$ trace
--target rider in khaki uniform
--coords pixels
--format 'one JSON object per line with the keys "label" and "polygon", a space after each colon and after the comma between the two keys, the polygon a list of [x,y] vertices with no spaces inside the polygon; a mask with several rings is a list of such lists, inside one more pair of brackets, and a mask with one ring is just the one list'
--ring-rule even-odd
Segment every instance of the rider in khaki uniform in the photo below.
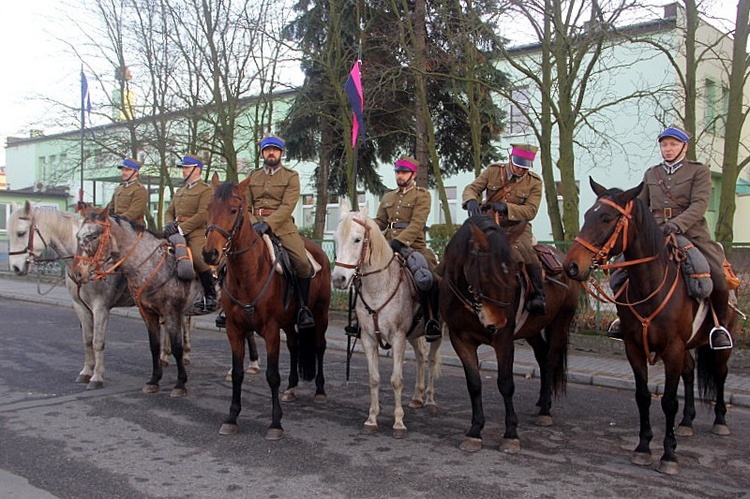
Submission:
{"label": "rider in khaki uniform", "polygon": [[218,306],[212,269],[203,261],[202,252],[205,241],[205,233],[208,216],[207,207],[213,195],[213,188],[200,178],[204,164],[198,157],[191,155],[186,155],[178,166],[182,168],[184,183],[175,193],[167,209],[165,216],[167,223],[164,228],[163,236],[167,237],[178,232],[183,235],[192,254],[193,264],[203,286],[204,296],[198,299],[194,305],[196,309],[206,312],[214,311]]}
{"label": "rider in khaki uniform", "polygon": [[116,167],[121,170],[122,178],[122,182],[116,189],[110,202],[107,206],[109,212],[127,219],[133,222],[145,227],[145,215],[148,205],[148,194],[146,189],[140,182],[138,177],[141,164],[133,159],[127,158],[122,161],[122,163]]}
{"label": "rider in khaki uniform", "polygon": [[300,183],[298,173],[283,166],[280,161],[286,144],[277,136],[268,136],[261,141],[260,148],[264,163],[263,167],[255,170],[249,174],[250,180],[246,196],[254,229],[261,235],[272,232],[279,240],[288,253],[294,267],[298,288],[299,309],[297,323],[299,329],[309,329],[315,326],[313,315],[308,307],[310,286],[313,273],[313,268],[307,257],[303,240],[299,234],[292,215],[300,196]]}
{"label": "rider in khaki uniform", "polygon": [[723,269],[723,264],[725,257],[722,247],[711,239],[705,215],[710,199],[712,187],[710,170],[706,165],[685,159],[690,137],[685,131],[673,126],[665,129],[658,137],[663,162],[650,168],[645,172],[643,181],[644,187],[638,197],[646,203],[665,235],[673,233],[682,235],[695,245],[708,260],[713,286],[711,301],[720,326],[714,328],[710,335],[710,345],[715,349],[724,349],[732,347],[731,335],[723,326],[726,322],[728,312],[729,292]]}
{"label": "rider in khaki uniform", "polygon": [[425,226],[431,207],[431,197],[429,191],[414,184],[419,164],[414,158],[404,156],[395,163],[394,169],[398,188],[385,194],[379,206],[375,221],[394,251],[399,252],[405,248],[410,248],[424,256],[433,275],[433,286],[427,291],[421,292],[426,311],[425,338],[430,342],[442,337],[438,320],[438,286],[434,278],[434,270],[437,265],[437,259],[431,249],[427,247],[425,237]]}
{"label": "rider in khaki uniform", "polygon": [[[511,144],[511,154],[507,164],[491,164],[470,184],[463,191],[462,200],[463,206],[471,216],[479,213],[478,201],[486,190],[486,199],[482,209],[486,211],[491,210],[498,214],[501,226],[508,227],[524,221],[529,222],[535,218],[541,202],[542,190],[542,179],[535,173],[530,171],[538,148],[528,144]],[[542,315],[546,312],[541,265],[533,247],[533,239],[530,222],[524,231],[514,245],[520,258],[525,265],[533,289],[527,305],[529,312],[534,315]]]}

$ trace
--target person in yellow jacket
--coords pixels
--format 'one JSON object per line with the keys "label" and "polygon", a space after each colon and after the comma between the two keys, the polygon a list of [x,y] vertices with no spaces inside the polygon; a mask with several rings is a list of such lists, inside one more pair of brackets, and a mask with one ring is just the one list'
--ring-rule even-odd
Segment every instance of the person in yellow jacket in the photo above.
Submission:
{"label": "person in yellow jacket", "polygon": [[299,307],[297,325],[299,329],[309,329],[315,326],[314,318],[308,306],[311,281],[313,274],[313,268],[306,254],[304,242],[299,234],[292,215],[300,196],[300,183],[298,173],[283,166],[281,160],[286,144],[281,138],[272,135],[263,138],[260,144],[260,153],[263,159],[263,166],[249,173],[250,180],[246,196],[251,221],[256,232],[260,235],[273,233],[287,252],[294,267],[298,292]]}
{"label": "person in yellow jacket", "polygon": [[144,227],[146,226],[145,219],[145,215],[148,208],[148,193],[146,187],[142,185],[138,177],[142,165],[134,159],[126,158],[116,167],[121,170],[122,180],[121,184],[116,188],[110,202],[107,206],[108,211],[113,214],[123,217]]}
{"label": "person in yellow jacket", "polygon": [[426,243],[425,234],[426,223],[431,209],[431,196],[428,190],[416,185],[415,181],[419,165],[417,160],[408,156],[403,156],[395,162],[394,170],[397,188],[386,193],[383,197],[374,220],[383,232],[393,251],[405,254],[405,250],[411,249],[421,254],[427,262],[429,271],[433,273],[432,285],[429,289],[421,291],[425,320],[425,337],[428,342],[441,338],[441,331],[438,319],[438,287],[434,274],[438,259]]}
{"label": "person in yellow jacket", "polygon": [[[542,179],[531,170],[538,147],[527,144],[511,144],[511,152],[507,164],[491,164],[470,184],[465,187],[462,197],[462,206],[468,211],[470,216],[479,213],[480,209],[478,201],[486,190],[486,198],[482,210],[496,212],[502,227],[508,227],[524,221],[529,222],[535,218],[541,202],[542,190]],[[515,245],[516,253],[524,264],[533,289],[527,304],[527,308],[532,315],[544,315],[546,311],[541,265],[533,246],[533,237],[530,223],[526,224],[524,231],[516,241]]]}
{"label": "person in yellow jacket", "polygon": [[184,184],[175,193],[167,209],[165,216],[166,224],[164,228],[163,237],[167,237],[178,232],[185,237],[187,245],[192,253],[193,265],[200,279],[204,292],[204,296],[196,301],[194,308],[206,313],[216,310],[218,306],[215,285],[212,270],[208,264],[203,260],[202,252],[205,241],[205,233],[208,217],[208,205],[213,195],[213,187],[200,179],[204,164],[198,157],[191,155],[186,155],[178,166],[182,169]]}

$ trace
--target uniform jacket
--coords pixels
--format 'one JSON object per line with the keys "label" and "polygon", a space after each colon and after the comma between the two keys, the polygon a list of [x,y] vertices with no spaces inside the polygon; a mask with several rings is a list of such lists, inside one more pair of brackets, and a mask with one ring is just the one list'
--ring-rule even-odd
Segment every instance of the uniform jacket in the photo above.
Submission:
{"label": "uniform jacket", "polygon": [[[256,169],[249,174],[251,179],[246,193],[246,197],[250,213],[250,217],[253,222],[264,221],[269,224],[272,231],[278,236],[298,232],[292,214],[298,201],[300,193],[300,185],[299,176],[297,172],[282,166],[271,175],[263,168]],[[274,210],[267,215],[255,214],[260,210]]]}
{"label": "uniform jacket", "polygon": [[145,216],[148,206],[148,194],[146,189],[136,177],[133,181],[119,185],[116,189],[110,202],[107,207],[110,212],[145,226]]}
{"label": "uniform jacket", "polygon": [[[418,251],[426,248],[425,232],[424,231],[431,207],[431,195],[425,188],[414,186],[404,192],[398,189],[387,192],[384,196],[379,206],[375,221],[389,242],[395,238],[405,245]],[[393,223],[407,223],[406,228],[392,228]]]}
{"label": "uniform jacket", "polygon": [[[471,199],[475,199],[481,204],[482,193],[486,191],[485,202],[490,200],[494,202],[502,201],[508,205],[508,222],[530,221],[534,219],[540,206],[542,194],[542,180],[536,173],[529,171],[522,177],[515,177],[509,180],[507,166],[499,164],[491,164],[470,184],[465,187],[462,197],[462,207]],[[531,233],[531,224],[527,225],[527,231]],[[500,196],[499,191],[504,191]]]}
{"label": "uniform jacket", "polygon": [[[698,247],[714,265],[721,265],[724,258],[723,251],[719,245],[712,241],[705,216],[712,190],[710,169],[702,163],[685,160],[680,168],[671,174],[667,173],[661,164],[649,168],[644,174],[642,190],[638,197],[650,208],[658,224],[662,224],[668,220],[678,226],[681,233]],[[669,219],[665,218],[665,211],[680,211]]]}
{"label": "uniform jacket", "polygon": [[184,185],[177,190],[166,211],[165,220],[169,222],[177,221],[180,228],[187,239],[191,239],[198,236],[204,237],[208,216],[208,205],[213,195],[213,187],[201,180],[197,180],[192,186]]}

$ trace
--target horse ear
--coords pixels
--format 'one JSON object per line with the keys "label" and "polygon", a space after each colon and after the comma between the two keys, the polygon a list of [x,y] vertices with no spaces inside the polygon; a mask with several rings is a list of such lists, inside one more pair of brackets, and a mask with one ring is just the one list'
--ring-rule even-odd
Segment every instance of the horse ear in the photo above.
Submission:
{"label": "horse ear", "polygon": [[109,211],[108,207],[106,207],[100,211],[97,218],[101,221],[106,221],[109,216]]}
{"label": "horse ear", "polygon": [[599,197],[607,190],[606,188],[594,181],[593,177],[589,176],[590,185],[594,193]]}
{"label": "horse ear", "polygon": [[243,181],[238,184],[238,187],[241,193],[245,193],[246,189],[247,190],[250,183],[251,178],[249,174]]}
{"label": "horse ear", "polygon": [[366,201],[364,205],[360,211],[363,217],[368,217],[369,215],[369,201]]}
{"label": "horse ear", "polygon": [[350,208],[349,204],[343,196],[340,200],[339,207],[339,213],[340,219],[341,219],[351,211]]}
{"label": "horse ear", "polygon": [[211,182],[214,187],[218,187],[220,184],[220,182],[219,177],[217,172],[214,172],[211,179]]}
{"label": "horse ear", "polygon": [[481,251],[488,251],[490,246],[489,241],[487,234],[483,231],[476,225],[473,223],[469,223],[472,233],[472,245],[477,249]]}
{"label": "horse ear", "polygon": [[620,197],[626,202],[631,200],[638,196],[642,190],[644,185],[642,181],[639,185],[624,192]]}
{"label": "horse ear", "polygon": [[523,220],[517,224],[509,226],[507,229],[505,229],[507,239],[510,243],[514,243],[524,232],[526,227],[529,223],[528,220]]}
{"label": "horse ear", "polygon": [[31,205],[30,201],[26,200],[24,206],[23,211],[24,215],[28,216],[30,213],[32,209],[32,205]]}

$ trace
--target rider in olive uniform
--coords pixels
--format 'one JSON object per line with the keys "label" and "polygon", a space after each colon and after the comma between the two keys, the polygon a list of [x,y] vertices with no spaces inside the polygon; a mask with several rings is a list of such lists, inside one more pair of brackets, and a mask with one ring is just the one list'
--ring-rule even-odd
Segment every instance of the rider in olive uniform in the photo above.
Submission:
{"label": "rider in olive uniform", "polygon": [[218,306],[212,268],[203,260],[202,252],[205,241],[205,233],[208,216],[207,207],[213,195],[213,188],[200,178],[204,164],[198,157],[191,155],[186,155],[178,166],[182,168],[184,183],[175,193],[167,209],[165,216],[167,223],[164,228],[163,236],[167,237],[178,232],[185,237],[187,245],[192,253],[193,265],[200,279],[204,292],[204,296],[198,299],[194,305],[196,309],[206,312],[214,311]]}
{"label": "rider in olive uniform", "polygon": [[383,197],[374,220],[380,228],[394,251],[399,252],[403,249],[409,248],[423,255],[428,263],[429,271],[433,273],[433,283],[430,289],[421,293],[425,311],[425,337],[429,342],[441,338],[441,330],[438,321],[438,286],[434,276],[434,270],[437,265],[437,259],[431,249],[427,247],[425,237],[426,222],[431,208],[431,196],[428,190],[417,186],[414,182],[419,164],[414,158],[404,156],[395,163],[394,169],[398,188],[386,193]]}
{"label": "rider in olive uniform", "polygon": [[294,267],[298,288],[299,309],[297,323],[299,329],[306,329],[315,327],[314,318],[308,306],[310,285],[314,270],[306,254],[304,242],[299,234],[292,215],[300,196],[300,183],[298,173],[283,166],[280,161],[286,144],[280,137],[268,136],[261,141],[260,148],[264,163],[263,167],[255,170],[249,174],[250,180],[246,196],[253,226],[259,235],[272,232],[279,240],[288,253]]}
{"label": "rider in olive uniform", "polygon": [[729,292],[723,269],[723,264],[725,257],[722,246],[711,240],[705,214],[709,203],[712,187],[710,170],[706,165],[684,159],[691,138],[685,131],[673,126],[665,129],[658,137],[663,162],[650,168],[645,172],[643,182],[644,186],[638,197],[645,202],[665,235],[673,233],[682,235],[695,245],[708,260],[713,286],[711,301],[717,316],[719,326],[714,328],[710,335],[710,345],[715,349],[724,349],[732,347],[731,335],[723,326],[726,322],[728,312]]}
{"label": "rider in olive uniform", "polygon": [[[498,214],[501,226],[508,227],[524,221],[529,222],[535,218],[541,202],[542,190],[542,179],[535,173],[530,171],[538,148],[528,144],[511,144],[511,154],[507,164],[491,164],[470,184],[463,190],[462,201],[464,209],[468,210],[470,216],[480,213],[478,201],[485,190],[487,195],[482,211],[491,210]],[[530,222],[514,245],[520,262],[524,263],[533,289],[527,304],[528,311],[534,315],[544,315],[546,309],[545,305],[541,264],[533,247],[533,238]]]}
{"label": "rider in olive uniform", "polygon": [[141,164],[133,159],[127,158],[122,161],[122,163],[116,167],[121,170],[122,176],[122,182],[115,190],[112,198],[110,202],[107,206],[109,212],[127,219],[144,227],[145,227],[145,216],[148,206],[148,194],[146,189],[141,183],[138,178],[140,168]]}

